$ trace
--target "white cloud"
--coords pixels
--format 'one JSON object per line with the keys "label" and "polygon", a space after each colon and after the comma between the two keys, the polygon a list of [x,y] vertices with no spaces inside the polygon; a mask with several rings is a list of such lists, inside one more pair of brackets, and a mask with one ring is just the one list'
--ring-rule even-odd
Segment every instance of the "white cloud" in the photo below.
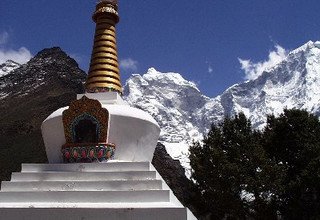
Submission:
{"label": "white cloud", "polygon": [[0,34],[0,64],[1,64],[8,60],[12,60],[18,63],[23,64],[27,62],[32,58],[32,54],[31,53],[27,48],[23,47],[17,50],[7,48],[6,45],[8,41],[10,36],[9,36],[8,32],[4,31],[1,33]]}
{"label": "white cloud", "polygon": [[282,61],[284,60],[288,53],[284,48],[279,45],[275,45],[275,50],[269,52],[268,58],[267,60],[254,63],[250,60],[246,60],[239,58],[238,59],[241,65],[241,69],[244,71],[246,80],[253,80],[257,78],[265,71],[267,71],[271,69]]}
{"label": "white cloud", "polygon": [[32,57],[32,55],[28,49],[24,47],[19,48],[21,49],[16,50],[8,49],[4,49],[0,48],[0,64],[1,64],[8,60],[12,60],[18,63],[23,64],[29,61]]}
{"label": "white cloud", "polygon": [[128,58],[120,60],[120,68],[126,71],[137,71],[138,67],[138,62],[130,58]]}
{"label": "white cloud", "polygon": [[6,44],[8,40],[9,36],[8,32],[4,31],[1,33],[0,34],[0,45]]}

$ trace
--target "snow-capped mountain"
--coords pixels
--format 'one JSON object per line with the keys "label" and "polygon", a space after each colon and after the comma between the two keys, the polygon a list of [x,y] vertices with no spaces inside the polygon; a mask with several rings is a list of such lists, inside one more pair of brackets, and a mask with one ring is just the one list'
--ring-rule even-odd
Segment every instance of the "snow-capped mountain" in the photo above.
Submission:
{"label": "snow-capped mountain", "polygon": [[223,94],[215,98],[213,102],[218,103],[224,110],[218,113],[215,109],[212,109],[208,116],[213,115],[232,115],[243,111],[252,122],[255,128],[262,128],[265,122],[267,114],[272,114],[279,115],[285,108],[292,109],[290,108],[305,109],[314,114],[320,116],[320,42],[310,42],[290,52],[286,58],[282,62],[275,66],[269,71],[265,72],[255,80],[235,85],[226,90]]}
{"label": "snow-capped mountain", "polygon": [[152,68],[150,68],[146,74],[142,75],[134,74],[127,82],[124,91],[125,98],[130,104],[139,108],[147,110],[158,122],[162,128],[160,140],[165,142],[178,143],[186,139],[198,139],[201,135],[197,126],[200,120],[198,112],[196,110],[205,105],[210,99],[202,94],[193,82],[190,82],[182,78],[181,74],[175,73],[161,73]]}
{"label": "snow-capped mountain", "polygon": [[186,156],[188,152],[188,144],[193,140],[199,140],[202,136],[203,131],[202,126],[203,119],[200,111],[211,99],[203,95],[199,90],[194,83],[186,80],[178,73],[163,73],[159,72],[151,67],[145,75],[134,74],[128,79],[124,88],[124,99],[131,105],[146,111],[154,117],[161,127],[160,141],[165,145],[168,152],[173,158],[179,158],[182,163],[187,163]]}
{"label": "snow-capped mountain", "polygon": [[[194,83],[186,80],[178,73],[162,73],[152,68],[146,73],[141,75],[135,74],[130,77],[124,88],[124,99],[131,105],[142,109],[150,113],[157,121],[161,128],[160,142],[164,144],[169,154],[173,157],[180,160],[183,166],[188,168],[188,147],[193,140],[200,140],[208,130],[211,123],[220,123],[226,115],[232,116],[236,113],[243,112],[250,118],[255,128],[262,128],[266,120],[266,114],[280,114],[284,108],[292,108],[305,109],[320,116],[320,42],[310,42],[290,52],[284,60],[254,80],[233,85],[220,95],[214,98],[210,98],[202,94]],[[7,105],[0,106],[0,110],[7,113],[7,107],[15,108],[20,112],[20,105],[29,103],[23,101],[27,96],[34,100],[40,100],[39,96],[43,97],[43,104],[47,99],[58,104],[67,103],[63,98],[56,99],[56,94],[65,93],[72,90],[79,94],[85,77],[84,71],[79,70],[77,63],[71,59],[59,48],[50,48],[40,52],[26,64],[16,67],[13,62],[0,66],[7,73],[11,73],[0,77],[0,100]],[[43,105],[49,108],[57,108],[57,106]],[[15,70],[10,70],[10,66]]]}
{"label": "snow-capped mountain", "polygon": [[8,74],[14,70],[20,67],[21,65],[18,63],[11,60],[7,60],[5,63],[1,64],[0,65],[0,77],[2,77]]}
{"label": "snow-capped mountain", "polygon": [[264,73],[257,79],[234,85],[229,88],[220,95],[214,98],[207,97],[201,93],[194,83],[183,79],[181,75],[177,73],[162,73],[152,68],[146,73],[142,75],[134,74],[127,82],[124,89],[124,98],[129,104],[147,111],[156,119],[162,129],[160,140],[166,147],[171,156],[180,160],[185,167],[188,167],[188,161],[186,156],[188,153],[188,145],[194,140],[200,140],[204,134],[208,131],[211,123],[220,123],[226,115],[231,116],[237,113],[243,112],[252,122],[254,128],[262,128],[266,121],[267,114],[280,114],[284,108],[292,108],[305,109],[319,116],[320,116],[320,42],[312,42],[310,41],[301,47],[291,51],[285,59],[280,63]]}

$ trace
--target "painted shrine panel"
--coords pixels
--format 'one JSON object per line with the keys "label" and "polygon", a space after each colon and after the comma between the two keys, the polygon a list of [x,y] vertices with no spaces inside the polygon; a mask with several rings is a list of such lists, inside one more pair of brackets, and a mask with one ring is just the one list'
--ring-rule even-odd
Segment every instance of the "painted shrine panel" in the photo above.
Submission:
{"label": "painted shrine panel", "polygon": [[109,119],[109,114],[107,110],[101,106],[100,102],[96,100],[87,98],[85,95],[79,100],[73,101],[68,109],[63,112],[63,123],[66,142],[62,147],[62,151],[64,162],[68,163],[79,162],[102,162],[113,158],[115,150],[115,145],[107,142]]}

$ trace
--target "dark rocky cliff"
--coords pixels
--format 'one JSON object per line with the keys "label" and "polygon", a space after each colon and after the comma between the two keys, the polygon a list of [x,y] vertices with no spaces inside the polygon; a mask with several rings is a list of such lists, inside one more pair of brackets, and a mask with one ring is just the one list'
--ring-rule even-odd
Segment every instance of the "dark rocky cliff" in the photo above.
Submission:
{"label": "dark rocky cliff", "polygon": [[69,105],[70,101],[76,99],[76,93],[83,93],[83,83],[86,77],[85,73],[79,68],[77,63],[58,47],[46,49],[41,51],[27,63],[0,78],[0,180],[9,180],[11,172],[20,170],[20,163],[27,163],[46,162],[46,156],[42,139],[40,127],[43,120],[54,111],[63,106]]}

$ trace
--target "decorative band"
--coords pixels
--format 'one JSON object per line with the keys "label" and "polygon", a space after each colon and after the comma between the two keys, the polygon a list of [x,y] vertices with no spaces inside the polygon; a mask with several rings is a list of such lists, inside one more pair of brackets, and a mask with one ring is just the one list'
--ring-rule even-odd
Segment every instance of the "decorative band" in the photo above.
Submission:
{"label": "decorative band", "polygon": [[101,143],[103,144],[97,143],[88,143],[84,144],[80,143],[79,144],[75,143],[71,144],[64,144],[61,151],[62,153],[64,163],[82,163],[101,162],[105,162],[114,158],[115,150],[115,145],[110,143]]}

